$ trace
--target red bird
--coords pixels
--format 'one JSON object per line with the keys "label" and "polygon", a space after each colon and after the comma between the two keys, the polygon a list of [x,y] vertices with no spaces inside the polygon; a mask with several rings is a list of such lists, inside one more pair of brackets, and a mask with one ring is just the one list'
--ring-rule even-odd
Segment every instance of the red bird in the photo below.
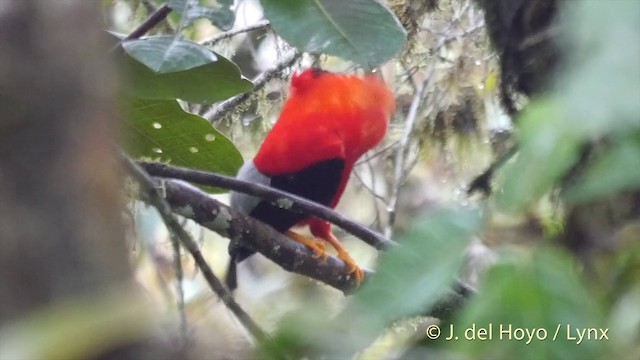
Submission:
{"label": "red bird", "polygon": [[[344,191],[355,163],[363,154],[377,145],[383,138],[387,130],[389,119],[395,109],[394,97],[382,81],[373,76],[362,77],[330,73],[316,68],[312,68],[292,76],[290,93],[277,122],[266,138],[254,159],[245,163],[237,175],[238,179],[267,185],[292,193],[333,208],[337,205]],[[306,245],[316,251],[321,257],[326,257],[323,242],[305,237],[290,230],[294,226],[308,225],[313,236],[328,242],[335,248],[339,256],[350,268],[350,272],[359,284],[363,279],[363,273],[332,232],[328,222],[283,208],[255,197],[241,193],[231,192],[231,206],[269,225],[293,239]],[[254,253],[249,249],[232,244],[228,247],[231,260],[227,277],[227,284],[231,290],[237,287],[236,264]]]}

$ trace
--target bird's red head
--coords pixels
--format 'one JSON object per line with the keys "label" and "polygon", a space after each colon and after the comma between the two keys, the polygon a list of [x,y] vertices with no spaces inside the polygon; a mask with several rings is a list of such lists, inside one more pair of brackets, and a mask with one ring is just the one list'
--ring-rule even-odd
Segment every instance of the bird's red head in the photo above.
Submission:
{"label": "bird's red head", "polygon": [[375,76],[361,76],[337,74],[312,68],[296,74],[292,76],[290,93],[278,121],[265,140],[254,161],[259,170],[267,174],[275,174],[296,171],[317,162],[333,158],[344,158],[349,167],[361,156],[380,142],[386,133],[389,120],[395,109],[395,101],[393,95],[385,84]]}

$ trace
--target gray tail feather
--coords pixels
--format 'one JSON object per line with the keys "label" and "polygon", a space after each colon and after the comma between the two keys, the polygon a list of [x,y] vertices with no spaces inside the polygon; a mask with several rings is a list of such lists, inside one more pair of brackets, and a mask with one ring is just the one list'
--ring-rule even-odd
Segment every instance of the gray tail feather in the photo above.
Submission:
{"label": "gray tail feather", "polygon": [[234,291],[237,287],[237,260],[235,257],[231,257],[227,270],[225,281],[226,286],[227,286],[230,291]]}

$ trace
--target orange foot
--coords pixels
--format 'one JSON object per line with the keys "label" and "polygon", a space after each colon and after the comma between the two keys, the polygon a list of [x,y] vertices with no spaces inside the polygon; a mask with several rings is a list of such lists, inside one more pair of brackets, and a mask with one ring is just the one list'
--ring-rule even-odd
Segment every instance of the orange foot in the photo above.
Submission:
{"label": "orange foot", "polygon": [[328,257],[324,243],[320,241],[306,237],[293,231],[287,231],[286,234],[289,238],[299,243],[301,243],[312,249],[316,253],[314,257],[318,258],[318,257],[322,258],[322,262],[326,262]]}
{"label": "orange foot", "polygon": [[344,261],[349,268],[349,274],[353,274],[353,276],[358,286],[363,282],[364,278],[364,273],[335,236],[330,232],[324,239],[331,244],[336,250],[340,259]]}

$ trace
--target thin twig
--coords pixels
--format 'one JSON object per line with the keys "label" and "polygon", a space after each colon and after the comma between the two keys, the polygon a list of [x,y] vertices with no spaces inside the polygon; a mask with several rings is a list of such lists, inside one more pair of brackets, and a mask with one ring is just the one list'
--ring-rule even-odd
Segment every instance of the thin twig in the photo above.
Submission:
{"label": "thin twig", "polygon": [[257,30],[268,29],[270,25],[269,21],[265,20],[264,21],[260,21],[254,24],[241,28],[224,32],[211,37],[210,39],[205,40],[201,42],[201,45],[206,46],[212,46],[218,42],[229,38],[239,34]]}
{"label": "thin twig", "polygon": [[[385,204],[386,204],[386,199],[381,195],[376,192],[373,188],[374,185],[369,186],[358,172],[359,171],[354,171],[353,173],[356,178],[360,183],[371,195],[374,200],[379,200]],[[368,171],[372,171],[371,169]],[[373,179],[373,174],[372,177]]]}
{"label": "thin twig", "polygon": [[154,182],[140,167],[127,157],[123,156],[123,163],[130,174],[136,179],[139,184],[147,202],[156,207],[166,225],[178,238],[182,244],[191,254],[206,280],[213,291],[237,318],[240,322],[257,341],[262,341],[266,339],[266,334],[244,310],[240,306],[234,299],[233,296],[223,283],[217,278],[202,255],[198,246],[191,236],[179,223],[171,211],[171,207],[158,191]]}
{"label": "thin twig", "polygon": [[525,50],[530,47],[535,46],[541,43],[550,39],[557,38],[560,32],[560,26],[554,26],[548,27],[543,30],[533,34],[524,39],[519,46],[517,50]]}
{"label": "thin twig", "polygon": [[375,226],[381,232],[381,213],[379,207],[379,201],[386,206],[386,200],[384,196],[380,195],[375,191],[376,183],[376,178],[372,164],[370,162],[366,162],[367,167],[370,174],[370,179],[371,185],[367,184],[359,173],[359,172],[356,168],[353,173],[356,178],[360,183],[365,190],[371,195],[372,205],[374,209],[375,213],[375,217],[371,227]]}
{"label": "thin twig", "polygon": [[266,83],[276,76],[284,70],[292,65],[303,55],[297,51],[293,51],[286,56],[273,68],[259,75],[253,82],[254,86],[252,90],[234,97],[225,101],[221,104],[215,107],[203,108],[201,111],[202,117],[208,119],[211,123],[215,123],[226,114],[247,100],[256,92],[264,87]]}
{"label": "thin twig", "polygon": [[142,6],[146,9],[147,13],[151,13],[156,11],[157,10],[157,6],[150,1],[152,0],[141,0],[141,2]]}
{"label": "thin twig", "polygon": [[173,250],[173,257],[175,270],[176,284],[177,308],[179,318],[181,338],[180,349],[185,349],[188,342],[188,324],[186,316],[183,282],[184,274],[182,266],[182,260],[180,242],[175,232],[171,232],[170,237]]}
{"label": "thin twig", "polygon": [[[389,217],[384,233],[387,238],[392,237],[395,223],[399,197],[401,189],[405,181],[409,171],[417,161],[417,157],[411,166],[406,166],[406,162],[409,154],[409,146],[411,142],[411,135],[415,127],[418,109],[427,96],[425,95],[432,86],[434,79],[435,67],[435,63],[432,62],[424,81],[420,84],[416,84],[412,81],[415,89],[414,96],[408,113],[403,135],[396,153],[394,177],[394,184],[388,204],[388,209]],[[442,34],[431,49],[431,53],[437,54],[440,49],[450,41],[467,36],[480,29],[485,25],[483,21],[475,23],[468,29],[460,33],[451,34],[452,28],[461,18],[465,14],[472,9],[470,0],[466,0],[462,5],[459,10],[455,11],[452,19],[447,27],[439,34]],[[432,105],[427,107],[425,117],[438,105],[443,98],[446,91],[444,91],[439,99],[433,101]],[[407,70],[409,74],[412,72]]]}
{"label": "thin twig", "polygon": [[395,223],[400,189],[405,181],[405,161],[409,151],[409,145],[416,121],[418,110],[428,83],[431,79],[430,75],[421,85],[418,90],[414,95],[407,117],[404,134],[400,141],[400,145],[397,151],[396,156],[394,176],[395,184],[388,205],[388,209],[389,217],[387,226],[385,229],[385,237],[390,237],[393,233],[393,227]]}
{"label": "thin twig", "polygon": [[269,201],[281,203],[283,199],[291,202],[291,211],[302,211],[335,224],[379,250],[383,250],[397,244],[377,233],[358,223],[354,222],[324,206],[298,196],[262,185],[248,182],[222,175],[198,170],[177,167],[159,163],[138,163],[152,176],[164,177],[178,179],[202,185],[224,188],[252,195]]}
{"label": "thin twig", "polygon": [[491,195],[491,181],[496,170],[500,168],[518,152],[518,145],[513,145],[503,154],[499,157],[482,173],[474,178],[471,182],[467,189],[467,194],[470,195],[480,190],[482,194],[487,195]]}
{"label": "thin twig", "polygon": [[133,31],[129,35],[123,39],[123,42],[126,41],[140,38],[142,36],[166,18],[172,10],[169,6],[165,4],[159,8],[153,13],[142,23]]}
{"label": "thin twig", "polygon": [[382,155],[392,149],[398,145],[398,141],[393,141],[392,143],[376,151],[369,155],[364,155],[366,156],[362,158],[357,161],[355,165],[358,166],[364,163],[366,163],[373,159]]}
{"label": "thin twig", "polygon": [[109,53],[114,53],[116,50],[121,49],[122,44],[127,41],[137,39],[141,37],[167,17],[172,10],[169,6],[165,4],[153,13],[141,24],[133,31],[127,36],[111,48],[110,47]]}

